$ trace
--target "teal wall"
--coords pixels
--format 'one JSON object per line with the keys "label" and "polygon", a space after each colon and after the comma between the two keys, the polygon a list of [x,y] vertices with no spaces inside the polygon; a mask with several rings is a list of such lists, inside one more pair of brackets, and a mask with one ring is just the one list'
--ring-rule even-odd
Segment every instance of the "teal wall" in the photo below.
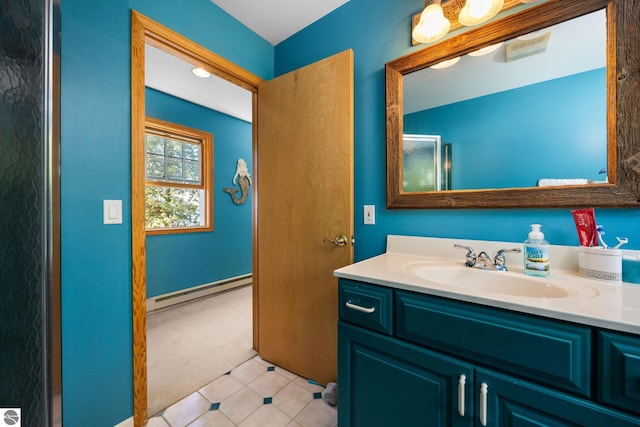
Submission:
{"label": "teal wall", "polygon": [[[62,22],[61,88],[62,140],[62,228],[63,406],[65,427],[112,426],[132,416],[132,373],[130,177],[130,8],[134,9],[167,26],[263,78],[267,79],[349,48],[355,51],[355,156],[356,260],[384,252],[386,234],[521,241],[525,239],[531,222],[542,222],[548,240],[555,244],[577,244],[574,224],[568,209],[526,210],[385,210],[385,106],[384,63],[414,50],[409,43],[409,18],[423,7],[423,0],[352,0],[315,24],[274,48],[207,0],[63,0],[61,4]],[[628,236],[631,240],[630,248],[640,249],[640,209],[600,209],[596,214],[610,236]],[[124,220],[122,225],[102,225],[102,199],[123,199]],[[363,226],[362,204],[377,205],[376,225]]]}
{"label": "teal wall", "polygon": [[241,275],[250,274],[252,267],[252,222],[251,197],[242,205],[235,205],[223,188],[228,187],[238,188],[232,181],[236,168],[238,158],[244,159],[251,172],[252,146],[252,127],[250,123],[180,99],[147,87],[145,98],[147,116],[213,133],[214,161],[214,228],[213,232],[152,235],[146,237],[147,261],[147,298]]}
{"label": "teal wall", "polygon": [[606,89],[606,67],[569,76],[405,115],[404,120],[404,133],[409,134],[442,135],[442,143],[451,143],[453,153],[452,188],[456,190],[486,188],[535,187],[539,178],[584,178],[594,180],[605,179],[598,172],[607,167]]}
{"label": "teal wall", "polygon": [[[64,0],[61,4],[62,25],[61,82],[61,202],[62,290],[63,420],[65,427],[112,426],[133,415],[132,369],[130,171],[130,11],[134,9],[195,41],[265,79],[273,76],[274,47],[243,26],[208,0],[108,0]],[[102,225],[102,199],[123,200],[123,225]],[[226,173],[219,181],[230,180],[233,176]]]}
{"label": "teal wall", "polygon": [[[423,236],[495,240],[520,242],[526,239],[530,223],[542,223],[546,238],[553,244],[577,245],[578,241],[574,223],[569,209],[419,210],[386,210],[385,179],[386,168],[385,133],[385,86],[384,63],[421,48],[410,46],[410,16],[423,8],[423,0],[392,1],[388,0],[351,0],[340,8],[276,46],[275,55],[275,74],[279,75],[346,49],[353,49],[355,61],[355,235],[356,239],[355,258],[361,260],[384,252],[386,234],[401,234]],[[629,249],[640,249],[640,209],[596,209],[597,222],[603,225],[609,238],[615,240],[615,236],[630,237]],[[376,225],[362,225],[364,204],[376,204]]]}

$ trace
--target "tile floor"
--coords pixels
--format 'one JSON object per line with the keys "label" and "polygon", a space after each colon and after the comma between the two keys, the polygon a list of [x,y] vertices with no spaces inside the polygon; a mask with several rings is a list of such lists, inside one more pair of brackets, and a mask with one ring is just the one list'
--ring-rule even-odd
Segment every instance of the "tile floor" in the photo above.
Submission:
{"label": "tile floor", "polygon": [[272,427],[337,427],[337,409],[326,403],[322,397],[323,387],[269,363],[258,356],[248,361],[149,419],[147,427],[180,427],[184,426],[197,427],[255,427],[259,426]]}

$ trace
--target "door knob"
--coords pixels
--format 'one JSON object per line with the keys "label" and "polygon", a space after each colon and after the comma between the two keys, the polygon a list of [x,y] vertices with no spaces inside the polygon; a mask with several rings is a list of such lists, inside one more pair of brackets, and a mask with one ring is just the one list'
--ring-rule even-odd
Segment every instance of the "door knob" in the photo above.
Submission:
{"label": "door knob", "polygon": [[346,236],[342,235],[337,235],[334,240],[324,239],[323,238],[323,242],[326,242],[331,243],[337,246],[341,247],[346,245],[348,241]]}

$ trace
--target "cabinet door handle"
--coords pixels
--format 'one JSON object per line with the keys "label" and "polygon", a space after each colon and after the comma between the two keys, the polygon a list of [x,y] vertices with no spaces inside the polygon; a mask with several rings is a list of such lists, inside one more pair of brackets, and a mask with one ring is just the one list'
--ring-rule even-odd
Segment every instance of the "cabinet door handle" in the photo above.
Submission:
{"label": "cabinet door handle", "polygon": [[464,417],[465,413],[465,393],[466,375],[462,374],[461,374],[459,378],[458,391],[458,411],[460,416]]}
{"label": "cabinet door handle", "polygon": [[480,420],[480,424],[483,426],[487,426],[487,405],[488,389],[488,385],[483,382],[480,388],[480,412],[479,416]]}
{"label": "cabinet door handle", "polygon": [[375,307],[364,307],[354,304],[349,301],[346,301],[345,305],[349,308],[358,311],[369,314],[373,313],[375,311]]}

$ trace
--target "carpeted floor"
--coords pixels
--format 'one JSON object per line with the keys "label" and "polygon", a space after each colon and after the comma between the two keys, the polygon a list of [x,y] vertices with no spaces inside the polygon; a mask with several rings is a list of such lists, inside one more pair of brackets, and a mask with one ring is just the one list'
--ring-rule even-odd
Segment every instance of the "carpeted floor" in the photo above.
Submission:
{"label": "carpeted floor", "polygon": [[252,348],[252,310],[251,285],[195,301],[157,311],[147,314],[148,415],[152,415],[176,402],[258,354]]}

